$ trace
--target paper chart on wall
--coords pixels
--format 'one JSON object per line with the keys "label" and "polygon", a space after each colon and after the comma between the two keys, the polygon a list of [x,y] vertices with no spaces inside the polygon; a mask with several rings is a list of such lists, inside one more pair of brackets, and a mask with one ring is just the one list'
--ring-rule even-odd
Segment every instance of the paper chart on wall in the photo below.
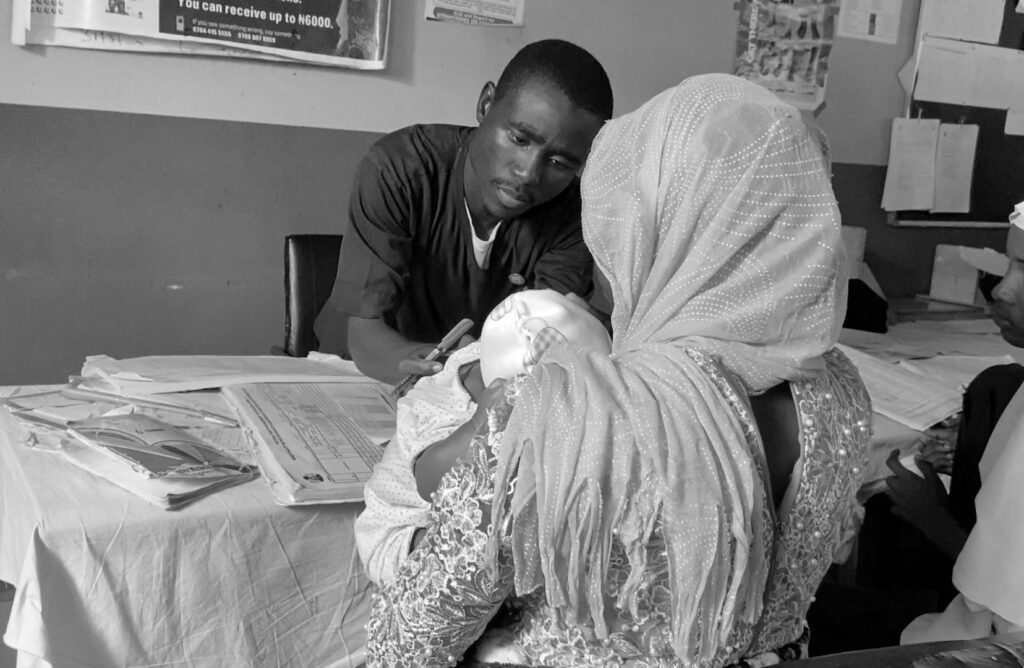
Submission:
{"label": "paper chart on wall", "polygon": [[935,194],[935,159],[939,133],[940,121],[936,119],[917,119],[895,118],[893,122],[891,136],[889,158],[882,200],[882,208],[887,211],[916,210],[927,210],[932,208]]}
{"label": "paper chart on wall", "polygon": [[919,15],[916,43],[920,43],[922,36],[942,37],[972,42],[994,44],[998,42],[1002,26],[1005,1],[1001,0],[922,0]]}
{"label": "paper chart on wall", "polygon": [[916,84],[913,97],[917,100],[959,105],[1004,109],[1024,107],[1024,51],[982,44],[974,44],[951,39],[925,37],[919,47]]}
{"label": "paper chart on wall", "polygon": [[900,19],[902,8],[902,0],[844,0],[840,6],[836,30],[836,36],[841,37],[892,44],[896,44],[898,40]]}
{"label": "paper chart on wall", "polygon": [[971,190],[979,126],[968,124],[942,124],[940,128],[936,152],[935,182],[932,212],[942,212],[965,213],[971,211]]}
{"label": "paper chart on wall", "polygon": [[736,75],[764,86],[786,101],[801,109],[816,110],[824,103],[830,55],[835,36],[835,23],[839,5],[838,0],[740,0],[736,53],[733,71]]}

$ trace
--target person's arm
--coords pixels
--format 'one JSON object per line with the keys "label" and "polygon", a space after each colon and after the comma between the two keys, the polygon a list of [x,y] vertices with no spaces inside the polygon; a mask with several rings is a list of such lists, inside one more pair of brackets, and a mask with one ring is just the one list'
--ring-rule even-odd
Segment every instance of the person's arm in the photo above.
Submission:
{"label": "person's arm", "polygon": [[422,534],[421,540],[401,566],[397,578],[382,588],[375,599],[367,626],[366,659],[368,667],[399,665],[455,665],[467,650],[482,634],[507,597],[513,593],[513,570],[510,556],[501,549],[493,571],[485,574],[490,520],[490,505],[487,500],[493,497],[493,458],[485,437],[474,440],[468,454],[443,476],[432,504],[433,522]]}
{"label": "person's arm", "polygon": [[[324,334],[328,324],[347,320],[348,350],[358,368],[368,375],[384,382],[397,383],[402,377],[397,361],[423,348],[430,349],[431,342],[411,341],[387,325],[384,320],[401,305],[409,274],[409,264],[412,252],[411,222],[416,213],[413,203],[421,200],[420,183],[407,171],[414,158],[409,153],[402,134],[388,136],[376,143],[359,163],[348,208],[349,224],[342,241],[338,271],[334,288],[318,319]],[[319,332],[321,346],[327,349],[333,344]]]}
{"label": "person's arm", "polygon": [[349,348],[354,362],[361,372],[382,382],[395,385],[410,374],[423,376],[437,374],[443,367],[442,363],[437,361],[427,362],[422,358],[432,350],[435,344],[411,341],[390,327],[380,318],[364,318],[350,317],[348,328]]}
{"label": "person's arm", "polygon": [[[474,398],[478,405],[472,417],[446,438],[427,447],[414,462],[413,468],[418,492],[423,499],[429,501],[436,490],[443,476],[454,466],[458,459],[469,451],[474,436],[479,433],[485,433],[488,426],[488,410],[500,400],[505,389],[506,381],[502,379],[496,379],[484,391],[482,396]],[[477,365],[475,373],[480,373]]]}
{"label": "person's arm", "polygon": [[950,512],[948,494],[933,468],[927,461],[918,458],[916,462],[924,477],[919,476],[905,468],[899,461],[899,451],[893,450],[886,462],[892,474],[886,480],[887,494],[893,502],[893,512],[917,528],[938,548],[952,560],[957,558],[967,540],[968,531],[959,525]]}

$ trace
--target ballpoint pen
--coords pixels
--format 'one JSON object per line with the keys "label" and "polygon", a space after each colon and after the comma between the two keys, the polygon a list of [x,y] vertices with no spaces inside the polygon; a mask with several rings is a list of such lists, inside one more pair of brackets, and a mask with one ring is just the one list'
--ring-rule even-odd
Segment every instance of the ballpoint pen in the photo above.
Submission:
{"label": "ballpoint pen", "polygon": [[[435,360],[456,345],[460,339],[472,329],[474,322],[470,319],[464,318],[455,325],[422,360],[429,362]],[[394,387],[392,394],[396,399],[401,397],[407,392],[420,376],[416,374],[411,374]]]}

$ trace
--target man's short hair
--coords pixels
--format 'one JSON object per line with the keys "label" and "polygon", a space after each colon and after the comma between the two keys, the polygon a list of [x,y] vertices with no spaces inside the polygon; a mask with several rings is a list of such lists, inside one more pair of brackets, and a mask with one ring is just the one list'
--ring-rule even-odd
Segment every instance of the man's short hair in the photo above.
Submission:
{"label": "man's short hair", "polygon": [[501,75],[496,88],[495,101],[520,88],[524,82],[536,79],[542,79],[558,87],[574,105],[598,116],[603,120],[611,119],[613,107],[613,95],[606,72],[599,62],[585,49],[564,40],[550,39],[528,44],[521,49],[506,66]]}

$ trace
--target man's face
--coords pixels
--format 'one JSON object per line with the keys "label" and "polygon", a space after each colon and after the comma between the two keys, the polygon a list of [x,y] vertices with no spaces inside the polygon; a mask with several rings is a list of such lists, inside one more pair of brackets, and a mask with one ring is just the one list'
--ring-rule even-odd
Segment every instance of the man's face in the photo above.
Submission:
{"label": "man's face", "polygon": [[526,82],[497,101],[493,100],[494,88],[492,84],[485,86],[478,104],[479,127],[471,140],[465,172],[466,199],[475,219],[492,221],[513,218],[558,196],[573,182],[583,165],[593,140],[603,123],[598,116],[574,106],[566,95],[548,82],[537,79]]}
{"label": "man's face", "polygon": [[1006,253],[1009,260],[1009,269],[1003,280],[992,290],[992,315],[995,322],[1000,327],[1003,338],[1012,345],[1024,348],[1024,230],[1011,225],[1007,241]]}

